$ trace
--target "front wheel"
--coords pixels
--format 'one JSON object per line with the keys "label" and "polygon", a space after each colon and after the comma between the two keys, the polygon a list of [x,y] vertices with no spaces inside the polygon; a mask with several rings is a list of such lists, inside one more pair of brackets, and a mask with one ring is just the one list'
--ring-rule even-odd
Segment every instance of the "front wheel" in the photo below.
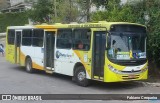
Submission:
{"label": "front wheel", "polygon": [[32,73],[33,73],[34,69],[33,71],[32,65],[32,61],[31,58],[27,58],[26,61],[25,65],[26,69],[27,72]]}
{"label": "front wheel", "polygon": [[81,66],[77,68],[75,72],[75,76],[74,74],[75,78],[75,80],[78,85],[85,87],[89,85],[89,81],[86,77],[86,72],[83,66]]}

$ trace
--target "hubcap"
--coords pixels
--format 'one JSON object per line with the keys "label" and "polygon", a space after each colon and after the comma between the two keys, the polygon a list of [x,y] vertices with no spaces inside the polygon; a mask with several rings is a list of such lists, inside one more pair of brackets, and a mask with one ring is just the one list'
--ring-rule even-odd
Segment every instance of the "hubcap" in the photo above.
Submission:
{"label": "hubcap", "polygon": [[27,66],[27,70],[30,71],[31,67],[31,63],[28,59]]}
{"label": "hubcap", "polygon": [[79,81],[81,81],[85,79],[86,75],[84,72],[79,72],[78,77]]}

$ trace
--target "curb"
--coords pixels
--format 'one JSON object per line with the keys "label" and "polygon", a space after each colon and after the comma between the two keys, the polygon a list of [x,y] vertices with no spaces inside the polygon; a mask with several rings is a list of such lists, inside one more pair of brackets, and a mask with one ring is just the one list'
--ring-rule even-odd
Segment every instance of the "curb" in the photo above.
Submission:
{"label": "curb", "polygon": [[142,82],[144,86],[151,85],[149,86],[160,87],[160,83],[156,83],[146,82]]}

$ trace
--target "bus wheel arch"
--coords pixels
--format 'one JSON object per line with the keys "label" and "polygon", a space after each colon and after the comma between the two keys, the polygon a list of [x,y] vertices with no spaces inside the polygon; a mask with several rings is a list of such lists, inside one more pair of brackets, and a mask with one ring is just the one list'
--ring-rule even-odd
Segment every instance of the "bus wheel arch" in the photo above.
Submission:
{"label": "bus wheel arch", "polygon": [[31,73],[35,72],[34,71],[32,64],[32,60],[30,56],[26,56],[25,63],[25,67],[27,72]]}
{"label": "bus wheel arch", "polygon": [[82,63],[78,63],[74,66],[73,77],[73,81],[74,81],[79,85],[85,87],[89,85],[90,84],[88,79],[86,77],[86,72],[85,68]]}

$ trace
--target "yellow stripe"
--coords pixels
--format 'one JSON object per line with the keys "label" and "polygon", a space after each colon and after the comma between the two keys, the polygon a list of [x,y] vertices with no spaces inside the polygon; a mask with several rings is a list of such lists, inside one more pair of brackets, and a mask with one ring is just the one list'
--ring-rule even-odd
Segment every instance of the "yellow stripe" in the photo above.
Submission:
{"label": "yellow stripe", "polygon": [[87,69],[87,66],[83,60],[83,58],[81,54],[80,55],[80,51],[74,50],[75,53],[79,58],[81,62],[84,66],[86,71],[89,75],[91,78],[91,74],[89,69]]}
{"label": "yellow stripe", "polygon": [[[24,53],[21,51],[20,50],[21,54],[20,52],[20,58],[21,62],[20,62],[22,66],[25,66],[25,61],[26,57]],[[32,66],[34,69],[43,70],[44,70],[44,67],[39,65],[36,63],[32,61]]]}
{"label": "yellow stripe", "polygon": [[132,51],[131,49],[130,52],[130,58],[133,58]]}
{"label": "yellow stripe", "polygon": [[34,62],[32,62],[33,69],[34,68],[40,70],[44,70],[44,67],[39,65]]}

